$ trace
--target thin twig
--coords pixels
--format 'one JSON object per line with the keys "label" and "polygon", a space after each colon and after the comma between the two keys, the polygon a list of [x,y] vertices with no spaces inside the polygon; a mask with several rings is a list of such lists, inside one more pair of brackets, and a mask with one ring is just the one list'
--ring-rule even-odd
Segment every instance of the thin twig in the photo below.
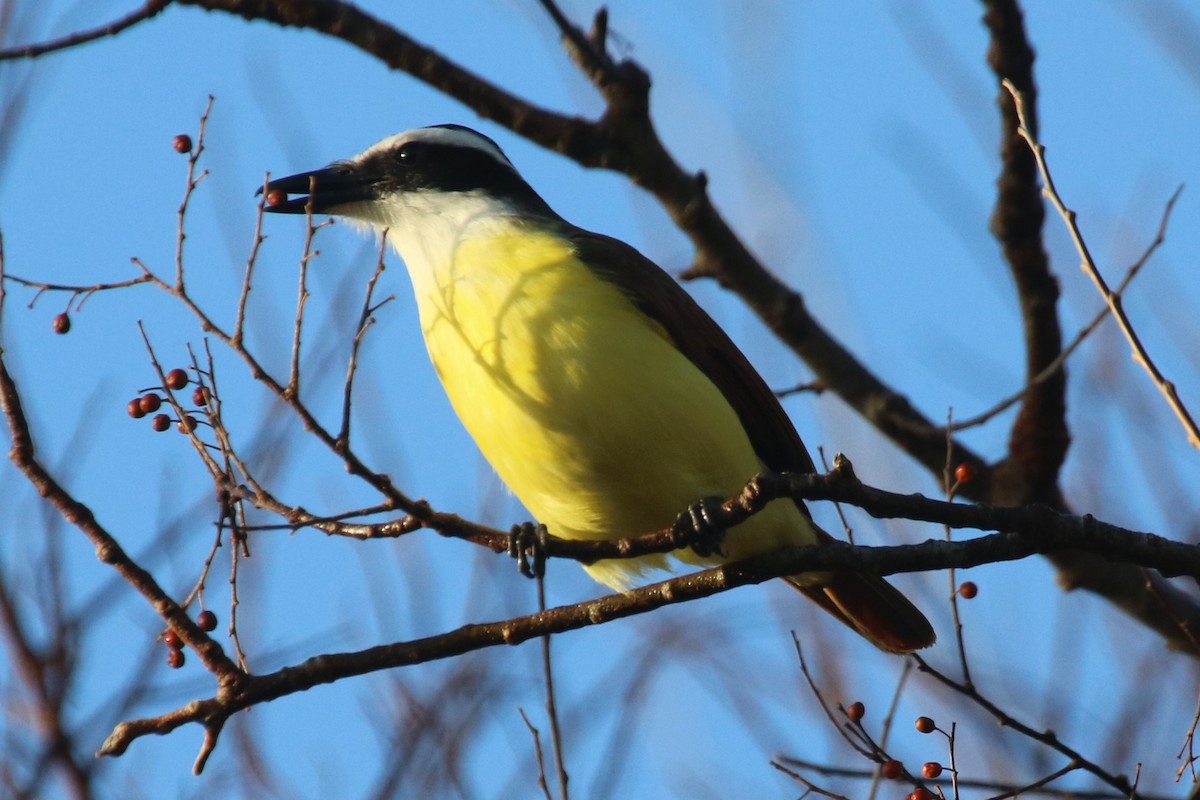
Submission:
{"label": "thin twig", "polygon": [[[847,519],[843,509],[840,503],[835,502],[834,507],[841,523],[848,542],[854,545],[854,531]],[[824,470],[828,471],[829,467],[825,455],[824,445],[822,445],[817,448],[821,464]]]}
{"label": "thin twig", "polygon": [[[564,746],[558,717],[553,677],[551,650],[551,636],[548,634],[541,637],[541,644],[543,677],[546,693],[546,711],[550,726],[552,744],[554,751],[555,767],[559,782],[560,800],[569,800],[568,785],[569,778],[565,765]],[[544,576],[543,571],[539,571],[536,575],[538,605],[540,613],[546,611]]]}
{"label": "thin twig", "polygon": [[33,58],[53,52],[66,49],[97,40],[114,36],[139,23],[154,17],[171,4],[172,0],[148,0],[142,7],[114,21],[89,30],[76,32],[44,43],[24,45],[0,50],[0,61],[22,58]]}
{"label": "thin twig", "polygon": [[261,246],[267,237],[262,233],[267,190],[266,185],[269,181],[270,174],[265,172],[262,191],[256,206],[256,210],[253,240],[243,276],[242,284],[237,305],[237,311],[231,339],[237,346],[241,346],[243,340],[246,310],[248,299],[252,286],[252,275],[257,261],[257,257]]}
{"label": "thin twig", "polygon": [[1200,723],[1200,702],[1198,702],[1193,718],[1185,735],[1184,741],[1176,756],[1177,760],[1182,759],[1182,763],[1176,772],[1176,783],[1180,780],[1185,772],[1190,770],[1193,784],[1196,784],[1196,764],[1199,757],[1195,751],[1195,740],[1197,727]]}
{"label": "thin twig", "polygon": [[586,36],[579,27],[570,22],[553,0],[537,0],[558,28],[570,52],[574,55],[580,66],[599,87],[612,78],[614,65],[604,48],[607,29],[607,13],[602,9],[597,15],[596,35],[592,37]]}
{"label": "thin twig", "polygon": [[186,644],[195,650],[206,667],[224,685],[232,685],[245,676],[225,654],[220,646],[195,625],[184,610],[160,586],[153,575],[128,556],[111,533],[96,520],[90,508],[77,500],[58,483],[35,456],[34,447],[16,383],[8,371],[0,349],[0,406],[6,417],[12,443],[9,456],[49,503],[58,510],[67,521],[81,530],[96,547],[98,560],[114,568],[130,586],[141,593],[167,624],[174,628]]}
{"label": "thin twig", "polygon": [[1074,771],[1081,769],[1081,764],[1075,761],[1071,761],[1062,768],[1036,781],[1021,787],[1012,788],[991,797],[986,800],[1004,800],[1011,797],[1017,797],[1039,789],[1060,778]]}
{"label": "thin twig", "polygon": [[[1035,787],[1019,787],[997,781],[965,778],[960,777],[957,784],[962,788],[980,789],[1012,792],[1017,791],[1028,794],[1059,798],[1066,800],[1122,800],[1128,795],[1109,791],[1078,789],[1057,789],[1049,788],[1043,784]],[[783,763],[831,776],[852,778],[864,780],[871,778],[873,770],[828,765],[787,756],[781,756],[778,760]],[[927,784],[941,787],[951,785],[950,778],[926,779]],[[1172,800],[1164,796],[1141,795],[1142,800]]]}
{"label": "thin twig", "polygon": [[177,212],[177,229],[175,259],[176,270],[175,287],[177,291],[184,292],[184,265],[183,250],[186,237],[185,226],[186,214],[191,197],[198,184],[209,174],[205,169],[197,175],[195,171],[198,162],[205,148],[205,140],[207,123],[215,98],[210,94],[205,108],[201,115],[194,147],[188,155],[188,165],[185,191]]}
{"label": "thin twig", "polygon": [[950,762],[949,768],[953,797],[958,800],[959,796],[959,789],[956,747],[956,738],[957,722],[951,721],[950,730],[947,736],[947,743]]}
{"label": "thin twig", "polygon": [[[831,707],[824,697],[820,689],[808,668],[801,644],[794,630],[790,632],[792,637],[800,668],[807,685],[831,723],[847,743],[862,756],[876,762],[880,760],[872,743],[866,735],[861,725],[843,724],[835,715]],[[845,709],[839,706],[839,710],[846,716]]]}
{"label": "thin twig", "polygon": [[1112,774],[1095,762],[1088,759],[1062,741],[1051,731],[1038,731],[1009,714],[984,696],[974,687],[963,684],[948,677],[931,666],[919,656],[913,654],[912,658],[916,661],[921,671],[933,677],[939,682],[975,703],[989,713],[1002,725],[1013,730],[1034,741],[1038,742],[1078,763],[1079,767],[1118,791],[1135,796],[1133,788],[1126,776]]}
{"label": "thin twig", "polygon": [[348,449],[350,441],[350,421],[353,381],[356,373],[360,346],[368,328],[374,323],[373,314],[381,307],[392,300],[395,296],[389,296],[379,303],[372,306],[373,293],[379,278],[385,269],[385,260],[387,241],[387,228],[380,235],[380,248],[377,263],[374,271],[368,280],[363,303],[352,343],[346,378],[344,384],[341,423],[337,437],[340,447]]}
{"label": "thin twig", "polygon": [[770,761],[771,766],[787,775],[798,782],[802,783],[809,791],[836,800],[850,800],[844,796],[831,792],[820,787],[808,780],[798,773],[788,768],[780,762],[775,760]]}
{"label": "thin twig", "polygon": [[52,291],[69,292],[73,295],[68,305],[74,303],[74,297],[84,295],[76,307],[78,311],[90,296],[98,292],[127,288],[133,286],[152,282],[152,278],[148,275],[144,274],[138,277],[122,281],[84,285],[63,284],[35,281],[14,275],[5,274],[2,279],[37,290],[27,306],[31,310],[43,293]]}
{"label": "thin twig", "polygon": [[[963,634],[963,627],[959,611],[957,573],[956,569],[952,567],[946,572],[950,590],[949,597],[958,655],[964,683],[969,686],[973,685],[970,673]],[[955,467],[951,460],[953,447],[952,430],[952,409],[948,409],[946,425],[947,460],[943,475],[946,502],[952,501],[959,481],[954,473]],[[953,541],[952,527],[943,526],[945,541]]]}
{"label": "thin twig", "polygon": [[533,739],[536,761],[538,769],[538,778],[537,782],[546,800],[553,800],[552,795],[550,793],[545,771],[544,754],[540,739],[540,734],[538,730],[530,721],[523,708],[518,708],[518,712],[525,723]]}
{"label": "thin twig", "polygon": [[[914,667],[914,663],[910,659],[905,660],[887,711],[881,723],[880,747],[886,749],[895,716],[904,687]],[[868,793],[868,797],[874,797],[878,789],[882,776],[879,769],[873,769],[872,774],[872,782]]]}
{"label": "thin twig", "polygon": [[1166,379],[1150,356],[1124,310],[1121,296],[1110,289],[1092,257],[1076,221],[1077,213],[1066,206],[1055,185],[1045,157],[1045,148],[1027,126],[1024,94],[1006,79],[1002,84],[1013,96],[1020,122],[1019,133],[1029,146],[1034,155],[1044,182],[1044,194],[1063,219],[1081,260],[1081,268],[1091,279],[1104,300],[1131,348],[1134,360],[1145,370],[1187,432],[1189,444],[1200,449],[1200,428],[1178,395],[1173,382]]}
{"label": "thin twig", "polygon": [[[1045,382],[1059,371],[1073,353],[1084,341],[1110,314],[1110,307],[1105,305],[1090,321],[1079,330],[1063,351],[1022,388],[988,409],[972,417],[954,423],[950,430],[957,432],[981,425],[1003,412],[1022,399],[1034,388]],[[1142,254],[1128,269],[1113,294],[1121,296],[1152,255],[1164,242],[1168,223],[1177,200],[1184,188],[1181,184],[1166,202],[1155,237]]]}
{"label": "thin twig", "polygon": [[304,310],[309,294],[307,287],[307,273],[309,261],[320,253],[311,249],[317,229],[324,226],[328,221],[314,227],[312,217],[313,212],[311,197],[315,192],[315,178],[310,178],[310,199],[305,208],[305,236],[302,256],[299,263],[299,272],[296,310],[293,331],[289,377],[285,392],[285,396],[299,400],[300,394],[300,366],[301,336]]}

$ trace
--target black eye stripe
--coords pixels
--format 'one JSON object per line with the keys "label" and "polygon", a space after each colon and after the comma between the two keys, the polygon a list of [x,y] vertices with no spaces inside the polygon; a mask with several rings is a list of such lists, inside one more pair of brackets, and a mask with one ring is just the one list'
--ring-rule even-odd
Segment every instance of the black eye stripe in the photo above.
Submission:
{"label": "black eye stripe", "polygon": [[543,216],[553,216],[553,212],[507,161],[499,160],[495,154],[485,149],[446,142],[415,140],[401,143],[389,149],[372,153],[356,165],[381,194],[430,191],[452,193],[481,191]]}

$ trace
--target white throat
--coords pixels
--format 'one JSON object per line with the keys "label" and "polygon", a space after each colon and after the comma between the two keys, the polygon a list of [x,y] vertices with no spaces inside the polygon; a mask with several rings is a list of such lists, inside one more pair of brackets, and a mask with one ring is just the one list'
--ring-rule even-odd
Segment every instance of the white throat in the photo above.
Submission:
{"label": "white throat", "polygon": [[339,210],[353,225],[374,231],[378,235],[386,233],[386,238],[404,262],[415,284],[421,284],[452,261],[455,253],[465,240],[492,237],[520,226],[521,218],[509,203],[481,191],[446,193],[430,190],[396,195],[372,202],[353,205]]}

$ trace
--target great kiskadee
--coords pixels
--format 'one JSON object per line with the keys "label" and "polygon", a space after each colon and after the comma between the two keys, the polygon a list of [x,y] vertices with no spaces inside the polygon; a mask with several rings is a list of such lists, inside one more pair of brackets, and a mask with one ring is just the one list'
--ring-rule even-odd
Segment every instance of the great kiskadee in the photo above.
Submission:
{"label": "great kiskadee", "polygon": [[[679,514],[704,497],[732,497],[761,470],[814,471],[813,462],[776,397],[726,334],[672,278],[633,248],[615,239],[580,229],[561,219],[525,181],[493,140],[462,125],[439,125],[399,133],[326,168],[269,181],[267,212],[330,213],[385,234],[409,270],[428,354],[458,416],[501,479],[553,536],[590,540],[613,539],[671,527]],[[787,581],[884,651],[906,652],[932,645],[935,633],[919,610],[882,578],[844,571],[788,576]],[[685,548],[671,554],[689,564],[713,564],[764,553],[783,546],[831,541],[798,501],[778,500],[726,534],[723,549]],[[648,568],[666,568],[665,555],[605,560],[584,566],[594,579],[621,591],[636,583]]]}

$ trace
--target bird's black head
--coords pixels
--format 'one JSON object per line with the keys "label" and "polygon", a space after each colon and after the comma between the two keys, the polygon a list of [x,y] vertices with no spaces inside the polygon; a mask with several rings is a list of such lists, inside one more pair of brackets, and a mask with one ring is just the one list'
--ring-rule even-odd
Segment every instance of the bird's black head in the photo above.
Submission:
{"label": "bird's black head", "polygon": [[480,192],[498,198],[526,212],[552,216],[553,212],[519,174],[493,140],[465,126],[447,124],[415,129],[388,137],[356,156],[321,169],[272,180],[266,186],[266,211],[278,213],[304,213],[311,208],[312,213],[340,213],[348,206],[377,201],[391,195],[427,192],[452,193]]}

